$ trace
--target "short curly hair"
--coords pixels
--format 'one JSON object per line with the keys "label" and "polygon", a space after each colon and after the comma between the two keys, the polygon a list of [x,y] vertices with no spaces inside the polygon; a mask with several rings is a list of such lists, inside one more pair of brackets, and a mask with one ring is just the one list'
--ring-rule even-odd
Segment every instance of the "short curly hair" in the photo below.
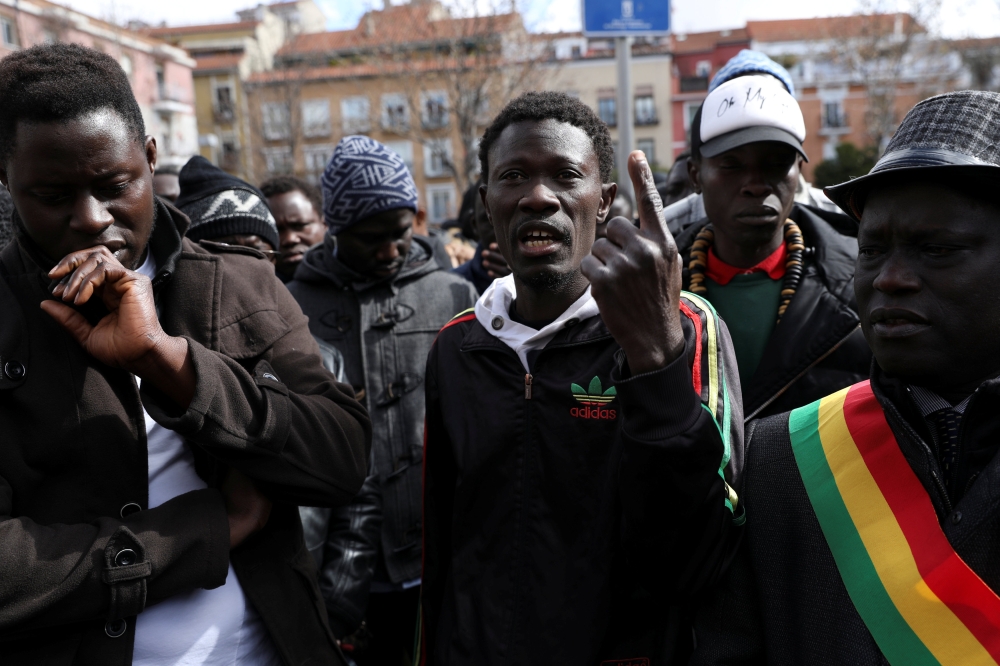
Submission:
{"label": "short curly hair", "polygon": [[508,103],[487,128],[480,141],[479,154],[483,182],[488,182],[488,162],[489,152],[501,134],[509,125],[524,121],[541,121],[551,119],[570,124],[583,130],[589,137],[599,161],[600,176],[603,182],[610,183],[614,164],[614,148],[608,128],[592,109],[579,100],[564,93],[549,91],[526,92]]}
{"label": "short curly hair", "polygon": [[309,200],[318,216],[323,217],[323,200],[321,191],[318,187],[298,177],[285,175],[273,177],[265,181],[260,185],[260,189],[266,198],[295,191],[299,191]]}
{"label": "short curly hair", "polygon": [[59,43],[36,46],[9,54],[0,61],[0,160],[7,163],[13,150],[18,121],[48,122],[73,120],[93,111],[111,109],[119,115],[140,145],[145,143],[145,124],[127,76],[115,59],[108,55],[80,45]]}

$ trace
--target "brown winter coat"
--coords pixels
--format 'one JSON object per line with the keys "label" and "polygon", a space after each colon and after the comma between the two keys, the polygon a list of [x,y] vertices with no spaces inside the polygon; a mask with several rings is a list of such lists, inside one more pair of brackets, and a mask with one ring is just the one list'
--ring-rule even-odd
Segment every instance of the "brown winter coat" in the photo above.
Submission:
{"label": "brown winter coat", "polygon": [[[146,606],[196,588],[212,588],[224,584],[230,559],[246,595],[259,613],[286,665],[339,663],[295,506],[333,506],[347,503],[364,482],[371,432],[368,417],[351,392],[323,369],[305,317],[260,253],[242,248],[181,240],[188,218],[158,200],[158,222],[149,246],[159,267],[154,286],[161,324],[168,334],[187,337],[197,379],[197,390],[188,410],[181,412],[151,387],[140,392],[131,374],[98,363],[38,307],[48,294],[50,263],[23,237],[0,252],[0,664],[130,665],[136,616]],[[185,494],[147,511],[147,451],[142,406],[162,425],[183,435],[194,451],[197,469],[210,488]],[[230,552],[228,518],[220,484],[229,465],[243,471],[275,502],[267,527]],[[125,633],[112,638],[125,620]]]}

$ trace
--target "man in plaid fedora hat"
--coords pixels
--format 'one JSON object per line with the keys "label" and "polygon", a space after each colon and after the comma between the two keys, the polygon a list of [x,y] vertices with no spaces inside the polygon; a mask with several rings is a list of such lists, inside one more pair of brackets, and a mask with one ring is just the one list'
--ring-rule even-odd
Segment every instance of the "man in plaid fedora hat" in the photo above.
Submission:
{"label": "man in plaid fedora hat", "polygon": [[1000,93],[963,91],[927,99],[910,110],[881,159],[868,175],[826,190],[829,197],[860,223],[855,288],[863,332],[875,355],[869,380],[802,408],[751,425],[742,497],[748,518],[746,534],[728,577],[700,612],[696,627],[698,650],[694,663],[842,664],[995,663],[1000,660],[1000,420],[1000,203],[993,194],[1000,180]]}

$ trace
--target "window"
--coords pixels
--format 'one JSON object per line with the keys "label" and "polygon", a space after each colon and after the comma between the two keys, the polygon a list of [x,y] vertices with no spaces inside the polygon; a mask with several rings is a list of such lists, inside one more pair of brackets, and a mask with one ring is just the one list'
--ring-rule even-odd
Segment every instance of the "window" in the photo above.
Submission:
{"label": "window", "polygon": [[54,44],[59,43],[59,36],[56,31],[49,29],[43,29],[43,44]]}
{"label": "window", "polygon": [[449,184],[440,184],[438,185],[428,185],[426,189],[428,205],[428,215],[429,221],[439,224],[452,217],[454,213],[454,202],[455,198],[453,185]]}
{"label": "window", "polygon": [[404,131],[409,128],[409,110],[407,98],[404,94],[398,93],[383,94],[381,99],[382,111],[382,125],[383,129],[397,132]]}
{"label": "window", "polygon": [[235,117],[235,102],[232,84],[228,81],[214,84],[213,101],[213,112],[215,116],[216,122],[232,122]]}
{"label": "window", "polygon": [[847,127],[847,119],[843,109],[842,101],[828,101],[823,103],[822,120],[822,126],[825,128],[843,128]]}
{"label": "window", "polygon": [[2,37],[2,42],[5,46],[12,47],[17,46],[17,42],[15,24],[13,19],[3,16],[0,20],[0,37]]}
{"label": "window", "polygon": [[433,178],[451,176],[450,170],[453,164],[452,159],[452,150],[451,141],[447,139],[440,139],[436,140],[429,140],[424,145],[424,167],[425,177]]}
{"label": "window", "polygon": [[639,139],[637,142],[637,149],[643,151],[649,164],[653,165],[656,161],[655,152],[655,139]]}
{"label": "window", "polygon": [[704,60],[696,62],[695,72],[696,76],[705,78],[709,77],[712,68],[711,61]]}
{"label": "window", "polygon": [[598,100],[598,115],[603,122],[610,127],[614,127],[617,123],[616,110],[616,99],[613,97],[603,97]]}
{"label": "window", "polygon": [[330,124],[330,109],[329,100],[325,99],[303,100],[301,110],[302,115],[303,133],[305,137],[320,137],[329,136],[331,131]]}
{"label": "window", "polygon": [[131,80],[133,74],[134,68],[133,60],[130,56],[126,54],[121,56],[120,64],[127,77]]}
{"label": "window", "polygon": [[635,96],[635,125],[652,125],[658,122],[654,100],[652,94],[644,94]]}
{"label": "window", "polygon": [[326,144],[305,146],[303,151],[305,166],[305,173],[306,179],[314,184],[319,184],[322,175],[333,153],[333,146]]}
{"label": "window", "polygon": [[694,118],[701,105],[701,102],[684,102],[684,126],[686,131],[689,131],[693,123]]}
{"label": "window", "polygon": [[447,93],[443,91],[430,91],[421,94],[422,122],[424,127],[430,129],[442,128],[447,126],[449,121],[449,107]]}
{"label": "window", "polygon": [[490,107],[488,91],[481,87],[477,87],[466,90],[460,92],[460,96],[459,107],[463,109],[474,109],[476,122],[481,125],[487,125],[491,122]]}
{"label": "window", "polygon": [[289,139],[291,135],[289,104],[280,102],[275,102],[271,103],[263,103],[261,109],[262,113],[263,129],[264,138],[268,140],[276,140]]}
{"label": "window", "polygon": [[581,51],[581,47],[579,45],[575,45],[571,47],[571,57],[574,59],[579,59],[582,55]]}
{"label": "window", "polygon": [[263,151],[267,172],[272,175],[288,175],[293,173],[294,167],[294,160],[292,151],[290,147],[281,147],[279,148],[270,148]]}
{"label": "window", "polygon": [[341,101],[341,110],[343,131],[348,134],[354,134],[362,132],[366,132],[370,130],[370,109],[368,97],[350,97]]}
{"label": "window", "polygon": [[384,143],[387,147],[395,152],[400,156],[407,167],[412,173],[414,165],[413,152],[413,147],[411,141],[389,141]]}
{"label": "window", "polygon": [[167,98],[166,89],[165,72],[163,63],[158,63],[155,67],[156,80],[157,84],[158,99],[163,100]]}
{"label": "window", "polygon": [[221,136],[221,149],[219,157],[219,165],[224,171],[235,172],[239,171],[241,167],[239,142],[235,136]]}

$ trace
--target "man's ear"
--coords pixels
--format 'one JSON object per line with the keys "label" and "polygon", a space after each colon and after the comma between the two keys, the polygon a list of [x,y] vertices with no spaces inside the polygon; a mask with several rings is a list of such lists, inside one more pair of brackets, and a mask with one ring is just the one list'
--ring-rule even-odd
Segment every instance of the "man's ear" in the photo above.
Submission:
{"label": "man's ear", "polygon": [[144,150],[151,175],[155,172],[157,161],[157,147],[155,138],[151,136],[147,136],[144,145]]}
{"label": "man's ear", "polygon": [[415,234],[426,236],[428,235],[428,231],[426,223],[427,211],[419,207],[414,215],[412,227]]}
{"label": "man's ear", "polygon": [[596,222],[599,224],[605,222],[611,206],[615,200],[617,192],[617,183],[607,183],[602,185],[602,192],[601,205],[598,210]]}
{"label": "man's ear", "polygon": [[492,226],[493,222],[492,216],[487,201],[487,188],[485,184],[481,184],[478,191],[488,219]]}
{"label": "man's ear", "polygon": [[693,185],[693,188],[696,193],[701,194],[702,192],[702,188],[700,182],[700,162],[693,157],[688,160],[687,167],[689,177]]}

